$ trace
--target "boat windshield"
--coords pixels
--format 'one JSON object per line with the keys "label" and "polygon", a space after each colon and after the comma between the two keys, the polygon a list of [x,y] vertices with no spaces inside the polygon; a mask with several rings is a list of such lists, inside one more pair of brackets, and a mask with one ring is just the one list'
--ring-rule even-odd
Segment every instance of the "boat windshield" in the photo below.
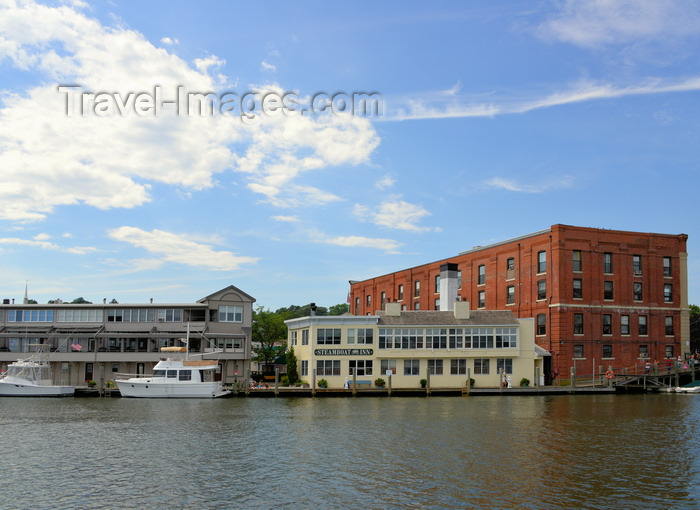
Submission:
{"label": "boat windshield", "polygon": [[153,377],[165,377],[166,373],[165,372],[167,371],[163,370],[154,370],[153,375]]}

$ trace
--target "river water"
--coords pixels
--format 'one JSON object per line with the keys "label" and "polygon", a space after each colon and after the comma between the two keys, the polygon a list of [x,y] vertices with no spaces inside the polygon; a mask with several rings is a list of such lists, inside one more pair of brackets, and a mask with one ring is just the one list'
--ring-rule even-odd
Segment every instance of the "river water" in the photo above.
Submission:
{"label": "river water", "polygon": [[324,508],[568,508],[625,509],[700,508],[700,395],[651,394],[647,395],[578,395],[546,396],[338,398],[179,400],[152,400],[108,398],[34,399],[0,399],[0,508]]}

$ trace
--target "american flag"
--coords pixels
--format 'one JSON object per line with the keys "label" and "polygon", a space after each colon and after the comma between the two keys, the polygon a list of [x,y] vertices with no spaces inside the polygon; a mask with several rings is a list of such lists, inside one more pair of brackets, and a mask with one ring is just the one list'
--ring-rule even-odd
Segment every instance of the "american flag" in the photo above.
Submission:
{"label": "american flag", "polygon": [[71,348],[75,350],[80,351],[82,350],[82,346],[78,343],[75,341],[71,344]]}

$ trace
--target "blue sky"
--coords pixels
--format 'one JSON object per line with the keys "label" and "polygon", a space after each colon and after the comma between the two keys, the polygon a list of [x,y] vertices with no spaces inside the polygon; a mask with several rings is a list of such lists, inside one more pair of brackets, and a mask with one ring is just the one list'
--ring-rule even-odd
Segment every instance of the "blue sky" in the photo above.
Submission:
{"label": "blue sky", "polygon": [[[444,258],[468,249],[544,229],[555,223],[615,229],[689,235],[689,299],[700,305],[698,198],[700,147],[700,3],[692,1],[362,2],[330,5],[324,2],[35,2],[0,1],[0,297],[21,299],[28,281],[29,297],[43,303],[51,299],[133,302],[191,302],[233,283],[269,309],[312,301],[324,306],[345,302],[349,282]],[[343,114],[341,101],[319,114],[249,103],[252,119],[242,118],[240,111],[180,112],[165,104],[156,114],[148,98],[174,99],[179,86],[184,93],[212,93],[212,97],[291,97],[304,107],[317,95],[374,93],[383,100],[377,115]],[[88,105],[67,115],[68,99]]]}

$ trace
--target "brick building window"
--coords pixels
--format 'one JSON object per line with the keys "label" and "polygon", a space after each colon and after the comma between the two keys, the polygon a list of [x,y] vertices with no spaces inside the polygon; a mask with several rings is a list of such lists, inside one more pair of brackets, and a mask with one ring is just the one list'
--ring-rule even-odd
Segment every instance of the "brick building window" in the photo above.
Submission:
{"label": "brick building window", "polygon": [[671,257],[663,257],[663,275],[666,277],[672,277]]}
{"label": "brick building window", "polygon": [[478,268],[478,284],[481,285],[485,284],[485,265],[479,265]]}
{"label": "brick building window", "polygon": [[434,308],[437,312],[438,311],[440,310],[440,299],[438,298],[436,298],[434,304]]}
{"label": "brick building window", "polygon": [[673,292],[672,291],[672,284],[664,284],[664,302],[671,302],[673,301],[672,296]]}
{"label": "brick building window", "polygon": [[538,281],[537,294],[537,298],[538,300],[542,300],[546,299],[546,280],[540,280]]}
{"label": "brick building window", "polygon": [[385,309],[386,299],[386,292],[382,290],[380,298],[381,302],[381,309],[383,310]]}
{"label": "brick building window", "polygon": [[644,344],[640,344],[639,347],[639,357],[642,358],[647,358],[649,357],[648,350],[648,345]]}
{"label": "brick building window", "polygon": [[612,345],[610,344],[604,344],[603,346],[603,350],[602,357],[605,358],[611,358],[613,357],[612,350]]}
{"label": "brick building window", "polygon": [[612,333],[612,315],[610,314],[603,314],[602,319],[602,323],[603,325],[602,330],[602,334],[605,335],[611,335]]}
{"label": "brick building window", "polygon": [[506,303],[509,304],[513,304],[515,300],[514,291],[515,289],[513,285],[511,285],[506,287]]}
{"label": "brick building window", "polygon": [[506,270],[509,271],[514,271],[515,267],[515,259],[512,257],[508,258],[507,257],[506,266],[507,264]]}
{"label": "brick building window", "polygon": [[420,296],[420,280],[416,280],[414,283],[414,290],[413,297],[416,298]]}
{"label": "brick building window", "polygon": [[605,252],[603,258],[603,272],[606,274],[612,274],[613,272],[613,254],[609,252]]}
{"label": "brick building window", "polygon": [[398,296],[398,300],[403,300],[404,296],[404,288],[403,284],[399,284],[401,285],[398,285],[398,293],[397,291]]}
{"label": "brick building window", "polygon": [[478,308],[484,308],[485,306],[485,290],[484,292],[483,290],[478,292]]}
{"label": "brick building window", "polygon": [[584,356],[584,346],[581,344],[576,344],[574,345],[573,356],[575,358],[583,358]]}
{"label": "brick building window", "polygon": [[435,276],[435,293],[440,293],[440,276],[439,274]]}
{"label": "brick building window", "polygon": [[647,325],[647,316],[645,315],[640,315],[638,318],[638,334],[641,336],[645,336],[648,334]]}
{"label": "brick building window", "polygon": [[583,334],[584,330],[583,323],[583,314],[581,313],[575,313],[574,316],[574,320],[573,324],[574,334]]}
{"label": "brick building window", "polygon": [[633,275],[638,276],[642,275],[642,259],[641,255],[633,255]]}
{"label": "brick building window", "polygon": [[457,284],[458,288],[461,288],[462,286],[462,272],[463,271],[459,270],[457,272]]}
{"label": "brick building window", "polygon": [[633,285],[633,297],[634,301],[642,301],[643,299],[642,284],[641,282],[634,282]]}
{"label": "brick building window", "polygon": [[665,319],[665,334],[670,336],[674,334],[673,317],[671,316],[666,316]]}
{"label": "brick building window", "polygon": [[546,271],[546,251],[541,251],[539,252],[538,253],[538,258],[537,273],[545,273]]}
{"label": "brick building window", "polygon": [[546,315],[544,314],[538,314],[537,317],[537,335],[545,335],[546,333]]}
{"label": "brick building window", "polygon": [[358,315],[360,314],[360,299],[361,298],[357,297],[355,299],[355,314]]}
{"label": "brick building window", "polygon": [[613,300],[614,296],[613,288],[613,282],[611,281],[605,281],[604,284],[604,299],[607,300]]}
{"label": "brick building window", "polygon": [[572,267],[573,271],[580,272],[582,271],[582,254],[581,250],[574,250],[573,252]]}
{"label": "brick building window", "polygon": [[366,310],[369,312],[371,309],[371,295],[367,295],[366,298]]}
{"label": "brick building window", "polygon": [[629,315],[621,315],[621,332],[620,330],[621,335],[629,335],[630,333],[630,320]]}
{"label": "brick building window", "polygon": [[573,296],[571,296],[575,299],[582,299],[582,280],[580,279],[574,279],[573,282]]}
{"label": "brick building window", "polygon": [[668,358],[674,358],[674,345],[666,345],[665,348],[665,357]]}

